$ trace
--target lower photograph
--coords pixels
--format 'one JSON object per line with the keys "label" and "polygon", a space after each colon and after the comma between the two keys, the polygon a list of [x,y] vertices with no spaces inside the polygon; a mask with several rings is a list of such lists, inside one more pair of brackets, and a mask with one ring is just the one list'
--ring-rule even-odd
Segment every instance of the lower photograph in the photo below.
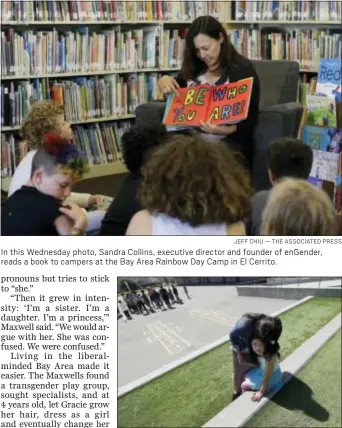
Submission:
{"label": "lower photograph", "polygon": [[341,390],[341,300],[342,278],[288,277],[119,277],[117,302],[118,354],[118,427],[320,427],[342,427]]}

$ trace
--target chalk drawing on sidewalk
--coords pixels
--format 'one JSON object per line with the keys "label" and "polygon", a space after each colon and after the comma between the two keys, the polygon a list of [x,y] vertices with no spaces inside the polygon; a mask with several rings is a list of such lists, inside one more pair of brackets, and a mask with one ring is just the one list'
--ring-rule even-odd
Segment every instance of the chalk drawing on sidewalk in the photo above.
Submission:
{"label": "chalk drawing on sidewalk", "polygon": [[220,311],[208,309],[193,309],[189,311],[188,310],[189,315],[196,318],[201,321],[209,320],[218,323],[229,326],[231,326],[235,323],[236,319],[235,317],[232,317],[225,314],[224,311]]}
{"label": "chalk drawing on sidewalk", "polygon": [[144,331],[143,333],[147,340],[148,344],[159,342],[163,347],[170,355],[174,355],[179,353],[190,347],[191,347],[191,343],[184,339],[180,334],[181,329],[177,326],[171,323],[164,323],[159,321],[154,323],[146,324],[147,331]]}

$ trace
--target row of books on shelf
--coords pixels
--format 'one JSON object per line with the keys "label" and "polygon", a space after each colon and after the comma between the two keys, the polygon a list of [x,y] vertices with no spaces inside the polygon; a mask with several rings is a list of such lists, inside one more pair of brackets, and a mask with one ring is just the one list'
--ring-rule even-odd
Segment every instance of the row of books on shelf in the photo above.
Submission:
{"label": "row of books on shelf", "polygon": [[303,21],[307,20],[312,21],[341,21],[341,0],[321,1],[307,1],[303,0],[295,1],[291,1],[232,1],[232,7],[231,18],[234,20],[248,21],[253,20],[269,20],[292,21]]}
{"label": "row of books on shelf", "polygon": [[236,29],[230,31],[231,41],[238,51],[248,58],[253,59],[291,60],[299,62],[302,69],[317,70],[317,68],[320,58],[340,58],[342,49],[342,33],[334,33],[329,30],[325,30],[313,29],[315,30],[298,29],[291,31],[265,32],[254,29]]}
{"label": "row of books on shelf", "polygon": [[[182,60],[187,30],[173,29],[164,30],[162,34],[160,26],[150,26],[145,28],[125,31],[115,28],[90,33],[88,26],[65,32],[54,29],[46,31],[16,31],[9,29],[1,32],[1,71],[3,77],[32,76],[43,74],[101,72],[121,70],[136,70],[150,68],[160,69],[167,68],[180,68]],[[228,31],[232,42],[239,52],[251,59],[272,59],[277,60],[284,59],[298,61],[303,69],[316,70],[320,58],[336,58],[340,56],[342,49],[342,33],[333,33],[328,30],[296,30],[289,32],[271,33],[250,29]]]}
{"label": "row of books on shelf", "polygon": [[19,32],[9,29],[1,32],[1,71],[3,77],[7,76],[64,73],[127,70],[150,68],[171,68],[180,66],[185,43],[185,31],[174,29],[165,31],[161,34],[161,26],[150,26],[145,28],[125,31],[115,28],[94,32],[89,31],[89,27],[82,27],[73,31],[62,32],[55,29],[44,31],[27,31]]}
{"label": "row of books on shelf", "polygon": [[[95,124],[82,126],[78,125],[73,128],[74,136],[74,142],[78,149],[83,153],[89,164],[91,166],[113,163],[121,159],[121,138],[123,133],[132,125],[130,121],[121,121],[119,122],[112,122],[99,124]],[[28,151],[27,143],[21,141],[18,135],[11,134],[1,134],[1,178],[7,178],[13,176],[15,170]]]}
{"label": "row of books on shelf", "polygon": [[157,73],[133,73],[125,75],[113,74],[101,77],[97,76],[88,78],[84,77],[76,77],[69,80],[52,80],[48,78],[36,79],[29,81],[4,81],[1,85],[1,125],[6,126],[16,126],[20,125],[27,113],[28,106],[36,102],[44,100],[51,100],[64,105],[66,120],[70,122],[84,121],[88,119],[118,117],[134,113],[137,105],[161,98],[157,82],[161,75]]}
{"label": "row of books on shelf", "polygon": [[41,0],[39,1],[11,1],[1,2],[2,14],[2,18],[3,22],[16,21],[83,21],[87,22],[102,21],[133,21],[166,20],[191,21],[202,15],[210,15],[222,20],[227,19],[227,2],[215,1],[187,1],[183,2],[163,0],[137,0],[133,1],[107,0],[85,1],[80,0],[60,1],[51,1]]}
{"label": "row of books on shelf", "polygon": [[341,4],[340,0],[320,1],[266,1],[190,1],[180,2],[169,0],[140,0],[132,1],[108,0],[86,1],[79,0],[59,1],[39,0],[35,1],[10,1],[2,2],[2,21],[71,21],[122,21],[167,20],[190,21],[201,15],[211,15],[223,21],[228,20],[244,21],[257,20],[302,21],[306,20],[319,21],[326,21],[330,20],[337,21],[341,18]]}

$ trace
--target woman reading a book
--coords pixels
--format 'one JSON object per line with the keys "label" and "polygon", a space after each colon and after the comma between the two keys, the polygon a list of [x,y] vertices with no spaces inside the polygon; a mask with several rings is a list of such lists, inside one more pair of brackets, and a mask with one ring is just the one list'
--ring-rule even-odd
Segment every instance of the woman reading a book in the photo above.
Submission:
{"label": "woman reading a book", "polygon": [[247,119],[239,123],[231,125],[215,125],[208,122],[203,122],[200,131],[206,140],[215,141],[223,140],[233,151],[242,154],[247,164],[251,167],[254,147],[253,134],[257,122],[259,109],[260,85],[258,76],[250,60],[244,57],[237,52],[229,40],[225,29],[216,19],[210,16],[202,16],[193,21],[187,34],[182,69],[176,77],[164,76],[159,80],[159,88],[164,95],[173,92],[177,92],[178,89],[201,84],[209,84],[215,86],[233,82],[252,77],[253,81],[252,91]]}

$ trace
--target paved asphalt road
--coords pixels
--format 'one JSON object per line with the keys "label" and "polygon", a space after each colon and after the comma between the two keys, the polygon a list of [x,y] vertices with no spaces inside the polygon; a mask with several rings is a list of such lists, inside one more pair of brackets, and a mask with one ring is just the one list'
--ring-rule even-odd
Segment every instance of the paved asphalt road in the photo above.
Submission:
{"label": "paved asphalt road", "polygon": [[288,300],[237,296],[236,286],[194,286],[188,287],[192,300],[188,300],[181,286],[178,286],[179,294],[184,303],[183,305],[175,305],[176,309],[172,310],[162,311],[146,316],[140,315],[134,316],[132,321],[125,322],[121,317],[118,321],[118,386],[121,387],[193,351],[226,335],[236,320],[245,312],[264,312],[269,314],[289,305],[295,301]]}

